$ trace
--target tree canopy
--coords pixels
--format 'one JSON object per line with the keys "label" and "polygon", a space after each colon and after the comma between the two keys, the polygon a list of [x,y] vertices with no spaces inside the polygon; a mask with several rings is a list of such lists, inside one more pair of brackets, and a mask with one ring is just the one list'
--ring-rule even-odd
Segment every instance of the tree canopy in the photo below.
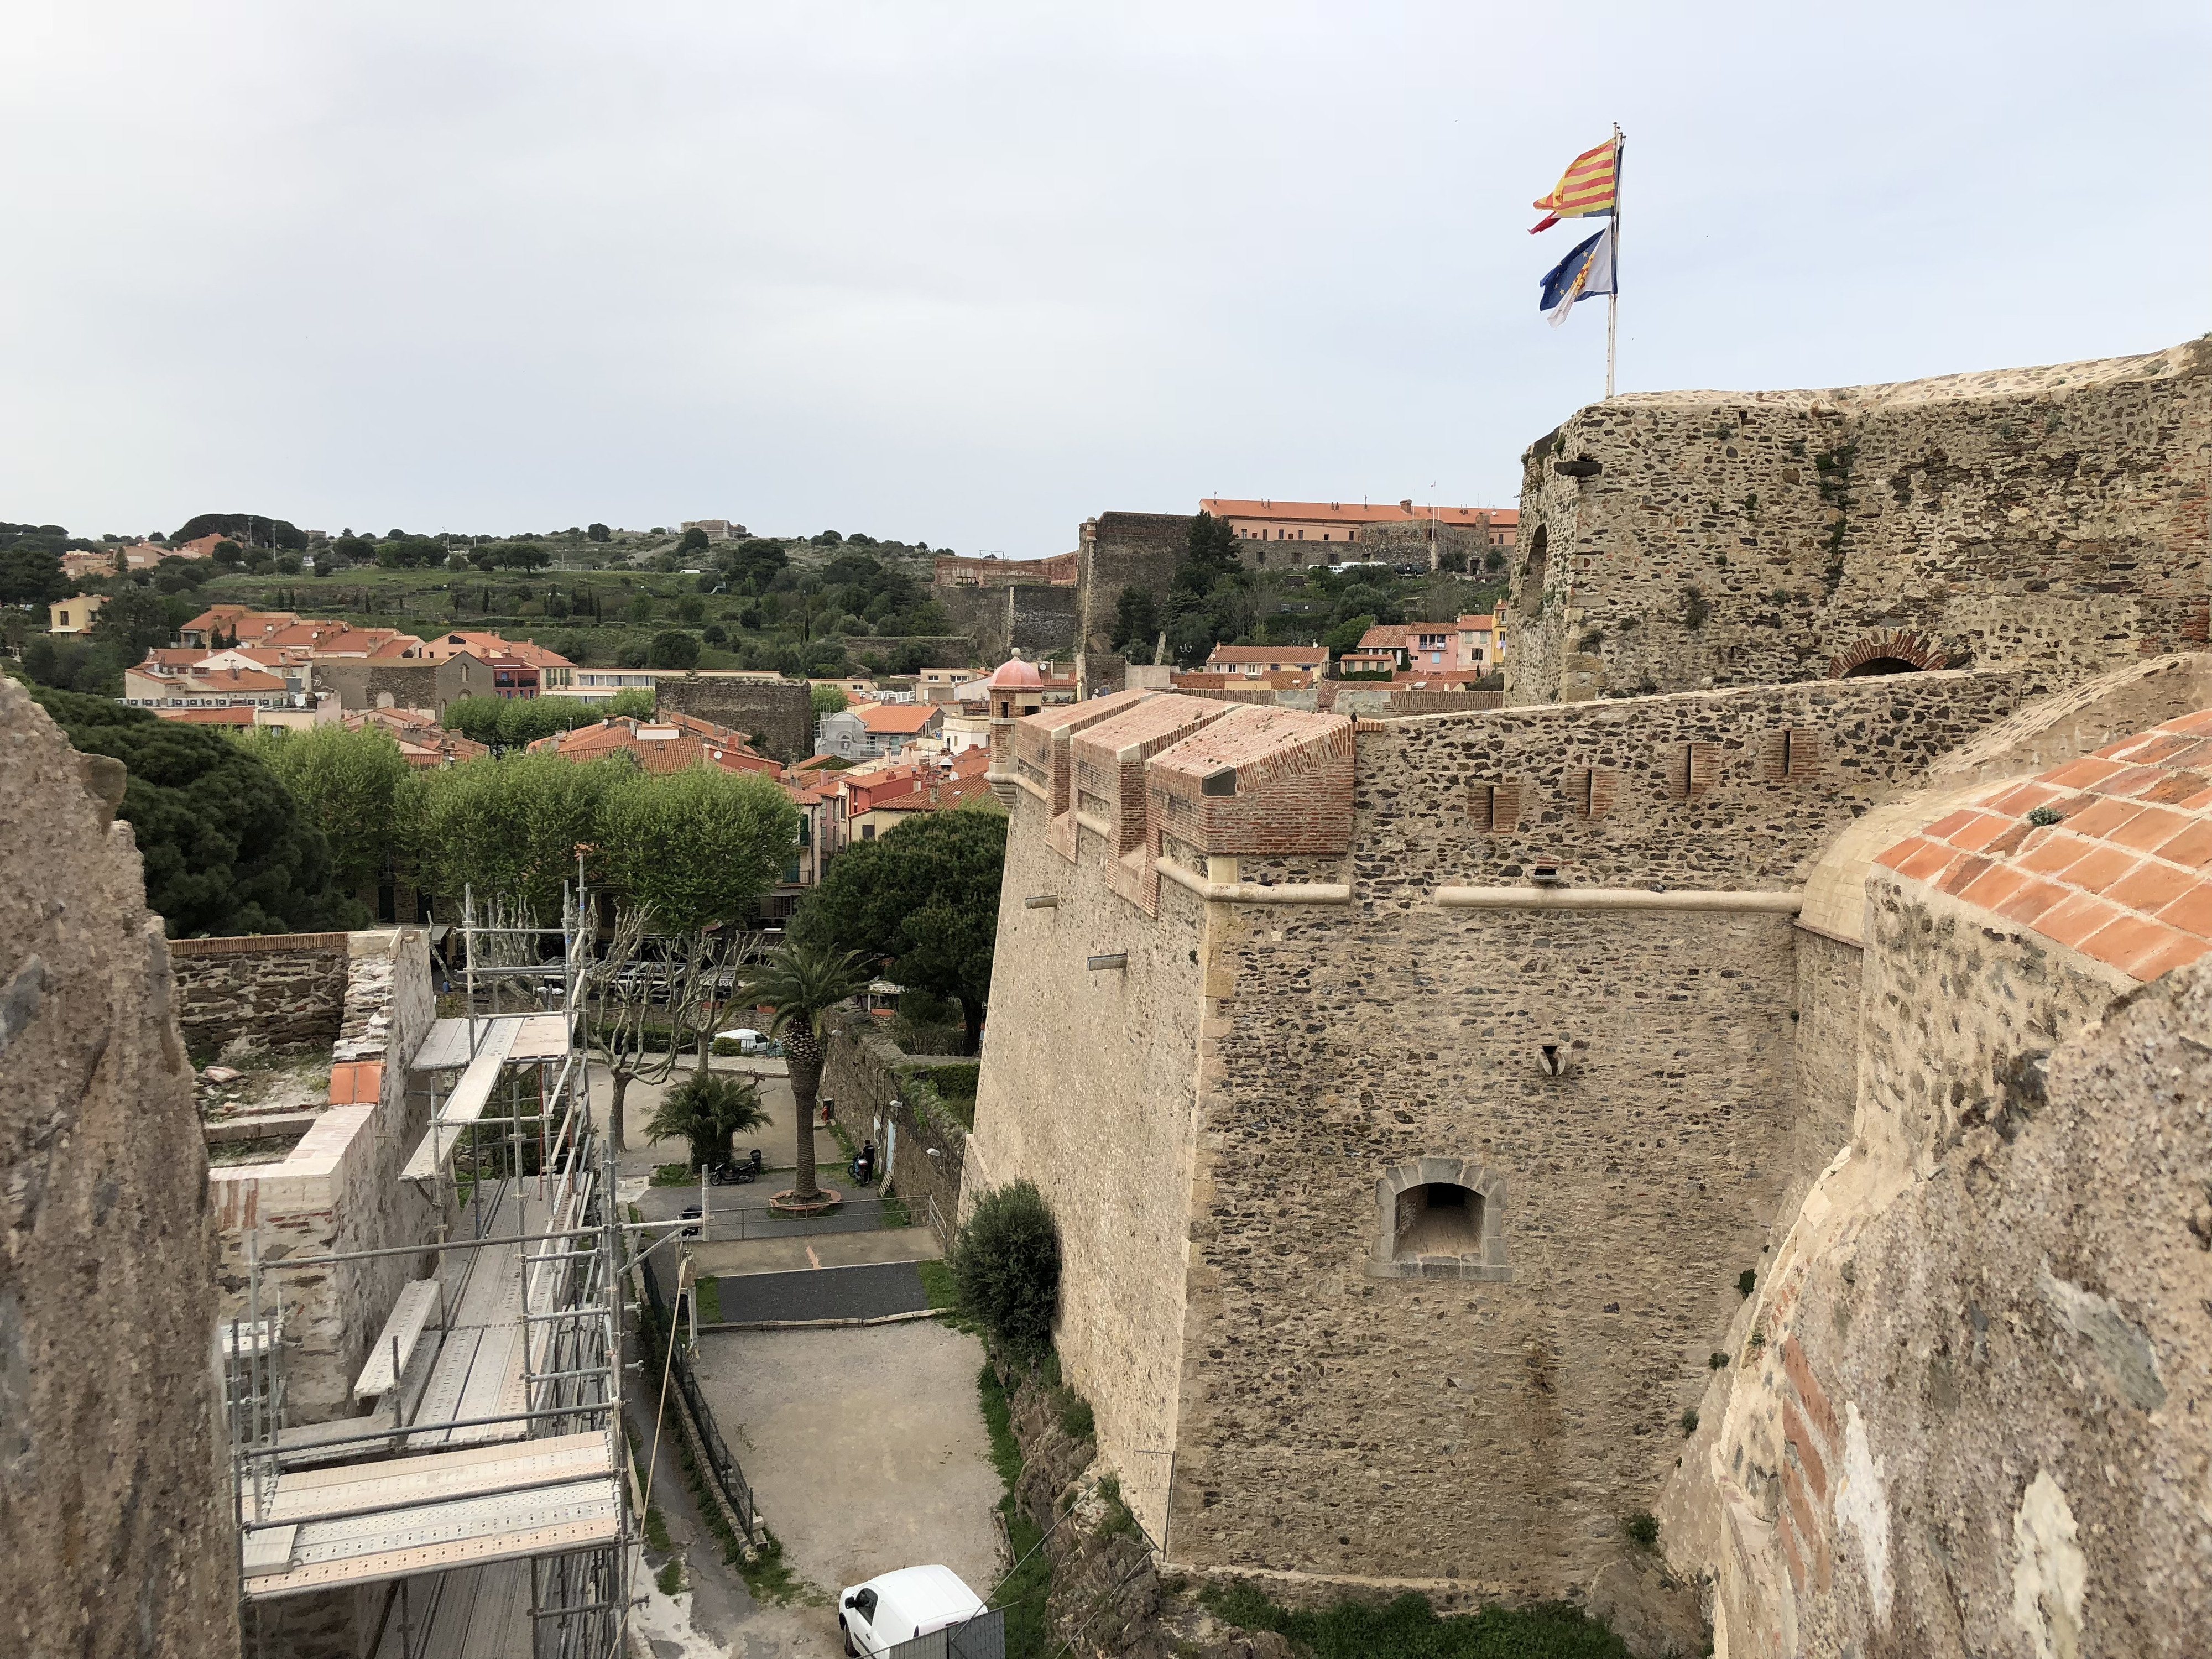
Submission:
{"label": "tree canopy", "polygon": [[333,886],[330,852],[322,834],[303,822],[291,793],[252,754],[216,730],[168,722],[104,698],[40,688],[31,692],[82,752],[109,755],[123,763],[130,773],[120,815],[131,823],[143,860],[148,902],[173,938],[352,928],[369,923],[364,908]]}
{"label": "tree canopy", "polygon": [[447,730],[456,731],[473,741],[500,748],[519,748],[555,733],[592,723],[607,716],[644,718],[653,713],[653,693],[643,688],[623,692],[605,705],[582,699],[552,696],[508,699],[480,696],[455,699],[447,708],[441,721]]}
{"label": "tree canopy", "polygon": [[420,884],[455,905],[471,884],[480,896],[499,895],[512,898],[541,918],[556,915],[562,884],[575,877],[578,847],[596,844],[601,802],[624,773],[617,763],[579,763],[550,754],[481,758],[452,767],[410,772],[399,799],[405,842]]}
{"label": "tree canopy", "polygon": [[810,690],[810,701],[812,713],[817,716],[844,712],[849,706],[849,699],[842,688],[833,684],[823,683],[812,685]]}
{"label": "tree canopy", "polygon": [[195,515],[169,538],[173,543],[184,543],[210,533],[219,533],[250,546],[304,551],[307,544],[307,535],[291,522],[250,514],[221,513]]}
{"label": "tree canopy", "polygon": [[340,886],[356,892],[380,881],[399,838],[399,806],[410,769],[392,735],[374,724],[359,730],[326,725],[296,732],[259,726],[239,734],[239,741],[289,788],[306,822],[323,834],[331,849],[334,878]]}
{"label": "tree canopy", "polygon": [[642,908],[659,932],[691,933],[711,925],[747,920],[798,848],[799,811],[781,788],[761,774],[730,774],[714,767],[697,766],[673,775],[620,774],[600,800],[594,863],[601,876],[624,900]]}
{"label": "tree canopy", "polygon": [[649,665],[658,668],[687,670],[696,666],[702,649],[701,641],[697,635],[684,629],[664,629],[653,635],[649,649]]}
{"label": "tree canopy", "polygon": [[797,920],[798,933],[883,962],[884,973],[901,985],[957,998],[963,1011],[968,1053],[977,1053],[988,998],[1005,854],[1006,819],[997,813],[960,810],[915,814],[886,836],[848,847],[837,855]]}
{"label": "tree canopy", "polygon": [[1245,579],[1231,525],[1202,510],[1192,520],[1185,550],[1171,577],[1167,611],[1167,631],[1171,658],[1186,665],[1206,656],[1215,644],[1235,636],[1238,630],[1231,606]]}
{"label": "tree canopy", "polygon": [[71,586],[63,572],[59,552],[53,548],[35,543],[21,543],[0,551],[0,605],[45,605],[68,597]]}

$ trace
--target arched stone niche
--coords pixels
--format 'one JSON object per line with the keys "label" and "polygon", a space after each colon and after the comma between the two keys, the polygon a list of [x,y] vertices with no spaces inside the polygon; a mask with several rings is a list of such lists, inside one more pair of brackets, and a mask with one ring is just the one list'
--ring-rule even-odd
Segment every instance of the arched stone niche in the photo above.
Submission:
{"label": "arched stone niche", "polygon": [[1512,1277],[1504,1232],[1508,1186],[1504,1174],[1476,1160],[1444,1156],[1425,1156],[1390,1166],[1377,1178],[1376,1230],[1364,1266],[1369,1277],[1509,1280]]}

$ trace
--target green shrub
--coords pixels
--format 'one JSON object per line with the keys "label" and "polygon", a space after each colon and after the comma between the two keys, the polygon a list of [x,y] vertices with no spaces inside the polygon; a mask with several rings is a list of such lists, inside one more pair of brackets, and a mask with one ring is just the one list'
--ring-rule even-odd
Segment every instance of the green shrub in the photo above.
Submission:
{"label": "green shrub", "polygon": [[1621,1525],[1622,1536],[1635,1547],[1646,1550],[1656,1549],[1659,1536],[1659,1522],[1650,1510],[1638,1510],[1624,1517]]}
{"label": "green shrub", "polygon": [[1025,1181],[995,1188],[981,1199],[956,1238],[950,1259],[963,1307],[981,1322],[992,1343],[1011,1354],[1028,1359],[1048,1347],[1052,1320],[1056,1313],[1061,1259],[1057,1227],[1036,1187]]}
{"label": "green shrub", "polygon": [[1054,1390],[1054,1402],[1061,1428],[1073,1440],[1092,1439],[1095,1436],[1095,1413],[1091,1404],[1073,1389],[1062,1385]]}
{"label": "green shrub", "polygon": [[1687,1408],[1681,1413],[1680,1425],[1683,1435],[1686,1438],[1694,1434],[1699,1425],[1699,1414],[1695,1408]]}
{"label": "green shrub", "polygon": [[1608,1628],[1565,1603],[1542,1603],[1515,1608],[1491,1603],[1471,1613],[1439,1616],[1425,1597],[1410,1593],[1381,1607],[1347,1600],[1319,1612],[1282,1608],[1247,1582],[1224,1587],[1208,1585],[1199,1592],[1199,1601],[1218,1618],[1247,1630],[1271,1630],[1321,1659],[1626,1659],[1627,1648]]}
{"label": "green shrub", "polygon": [[1738,1276],[1737,1285],[1741,1297],[1747,1300],[1753,1294],[1757,1284],[1756,1270],[1746,1269]]}
{"label": "green shrub", "polygon": [[1716,1350],[1709,1355],[1709,1369],[1716,1370],[1726,1368],[1728,1362],[1728,1356],[1723,1352]]}

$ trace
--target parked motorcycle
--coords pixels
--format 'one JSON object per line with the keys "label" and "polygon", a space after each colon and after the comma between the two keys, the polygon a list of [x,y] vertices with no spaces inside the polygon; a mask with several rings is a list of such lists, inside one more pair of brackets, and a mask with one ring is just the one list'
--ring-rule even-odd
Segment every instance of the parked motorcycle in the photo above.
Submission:
{"label": "parked motorcycle", "polygon": [[764,1165],[761,1149],[754,1148],[747,1158],[737,1159],[710,1166],[708,1173],[712,1184],[748,1184],[757,1181]]}

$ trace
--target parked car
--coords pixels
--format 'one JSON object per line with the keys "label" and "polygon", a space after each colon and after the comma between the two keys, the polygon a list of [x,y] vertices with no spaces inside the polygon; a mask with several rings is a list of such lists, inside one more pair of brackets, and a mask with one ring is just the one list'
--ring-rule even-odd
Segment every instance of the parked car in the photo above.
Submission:
{"label": "parked car", "polygon": [[950,1568],[939,1565],[908,1567],[887,1573],[841,1592],[840,1624],[848,1656],[879,1656],[915,1638],[958,1625],[986,1611],[985,1603]]}
{"label": "parked car", "polygon": [[763,1034],[750,1028],[734,1028],[714,1033],[714,1041],[717,1043],[726,1042],[734,1043],[739,1054],[752,1054],[760,1052],[766,1043]]}

